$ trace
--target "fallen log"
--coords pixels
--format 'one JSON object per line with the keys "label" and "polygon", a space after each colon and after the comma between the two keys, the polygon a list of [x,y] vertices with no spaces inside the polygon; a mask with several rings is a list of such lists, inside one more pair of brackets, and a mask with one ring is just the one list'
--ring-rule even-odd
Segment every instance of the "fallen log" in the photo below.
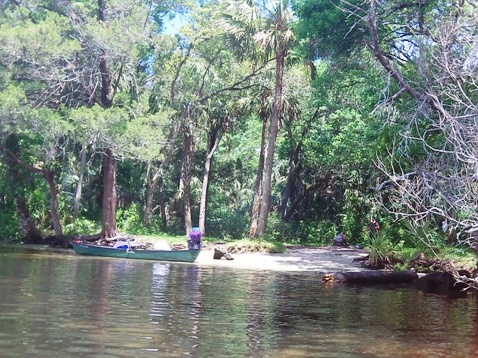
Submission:
{"label": "fallen log", "polygon": [[370,283],[374,284],[395,283],[409,283],[418,279],[418,274],[414,271],[409,270],[405,271],[382,271],[377,270],[377,271],[346,272],[325,274],[322,278],[322,281],[328,283],[332,282],[343,283]]}
{"label": "fallen log", "polygon": [[[466,290],[469,286],[464,282],[458,282],[451,272],[432,272],[419,279],[416,284],[419,289],[427,292],[436,293],[441,293],[458,292]],[[461,281],[467,278],[471,278],[470,272],[463,270],[459,270],[455,273],[460,277]]]}
{"label": "fallen log", "polygon": [[370,255],[365,256],[356,258],[353,259],[352,262],[360,262],[367,261],[369,259]]}

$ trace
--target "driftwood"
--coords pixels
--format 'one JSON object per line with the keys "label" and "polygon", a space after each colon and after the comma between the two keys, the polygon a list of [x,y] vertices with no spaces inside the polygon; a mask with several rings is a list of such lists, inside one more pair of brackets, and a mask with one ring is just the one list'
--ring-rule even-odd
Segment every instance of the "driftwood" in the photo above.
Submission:
{"label": "driftwood", "polygon": [[375,284],[392,283],[410,283],[418,279],[418,274],[414,271],[409,270],[407,271],[372,271],[350,272],[333,273],[324,275],[322,279],[323,282],[352,283],[371,283]]}

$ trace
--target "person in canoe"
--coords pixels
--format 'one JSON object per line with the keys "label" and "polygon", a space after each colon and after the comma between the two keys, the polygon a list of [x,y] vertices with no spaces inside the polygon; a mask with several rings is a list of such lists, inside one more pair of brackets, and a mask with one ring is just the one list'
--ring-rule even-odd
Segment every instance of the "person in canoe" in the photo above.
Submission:
{"label": "person in canoe", "polygon": [[189,233],[188,248],[190,250],[200,250],[202,247],[202,234],[199,227],[193,227],[191,232]]}

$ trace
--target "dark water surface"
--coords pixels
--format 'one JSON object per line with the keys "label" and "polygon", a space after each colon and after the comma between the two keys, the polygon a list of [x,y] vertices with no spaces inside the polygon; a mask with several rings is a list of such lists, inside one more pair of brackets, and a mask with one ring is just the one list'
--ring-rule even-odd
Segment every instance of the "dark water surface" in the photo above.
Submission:
{"label": "dark water surface", "polygon": [[56,252],[0,247],[0,357],[280,357],[478,357],[478,342],[477,297],[471,294],[459,299],[424,293],[411,288],[395,288],[322,285],[314,274],[290,274],[203,267],[192,264],[172,264],[141,261],[79,257],[70,252]]}

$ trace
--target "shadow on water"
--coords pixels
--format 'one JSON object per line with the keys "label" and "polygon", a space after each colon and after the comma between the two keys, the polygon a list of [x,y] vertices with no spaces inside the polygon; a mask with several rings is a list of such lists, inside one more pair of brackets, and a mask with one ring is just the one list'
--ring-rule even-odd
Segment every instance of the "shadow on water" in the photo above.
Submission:
{"label": "shadow on water", "polygon": [[0,349],[2,357],[171,357],[342,357],[478,357],[477,296],[469,293],[457,300],[445,295],[433,294],[407,286],[323,285],[315,274],[258,272],[205,267],[195,265],[80,257],[62,253],[34,253],[20,249],[13,250],[0,248]]}

